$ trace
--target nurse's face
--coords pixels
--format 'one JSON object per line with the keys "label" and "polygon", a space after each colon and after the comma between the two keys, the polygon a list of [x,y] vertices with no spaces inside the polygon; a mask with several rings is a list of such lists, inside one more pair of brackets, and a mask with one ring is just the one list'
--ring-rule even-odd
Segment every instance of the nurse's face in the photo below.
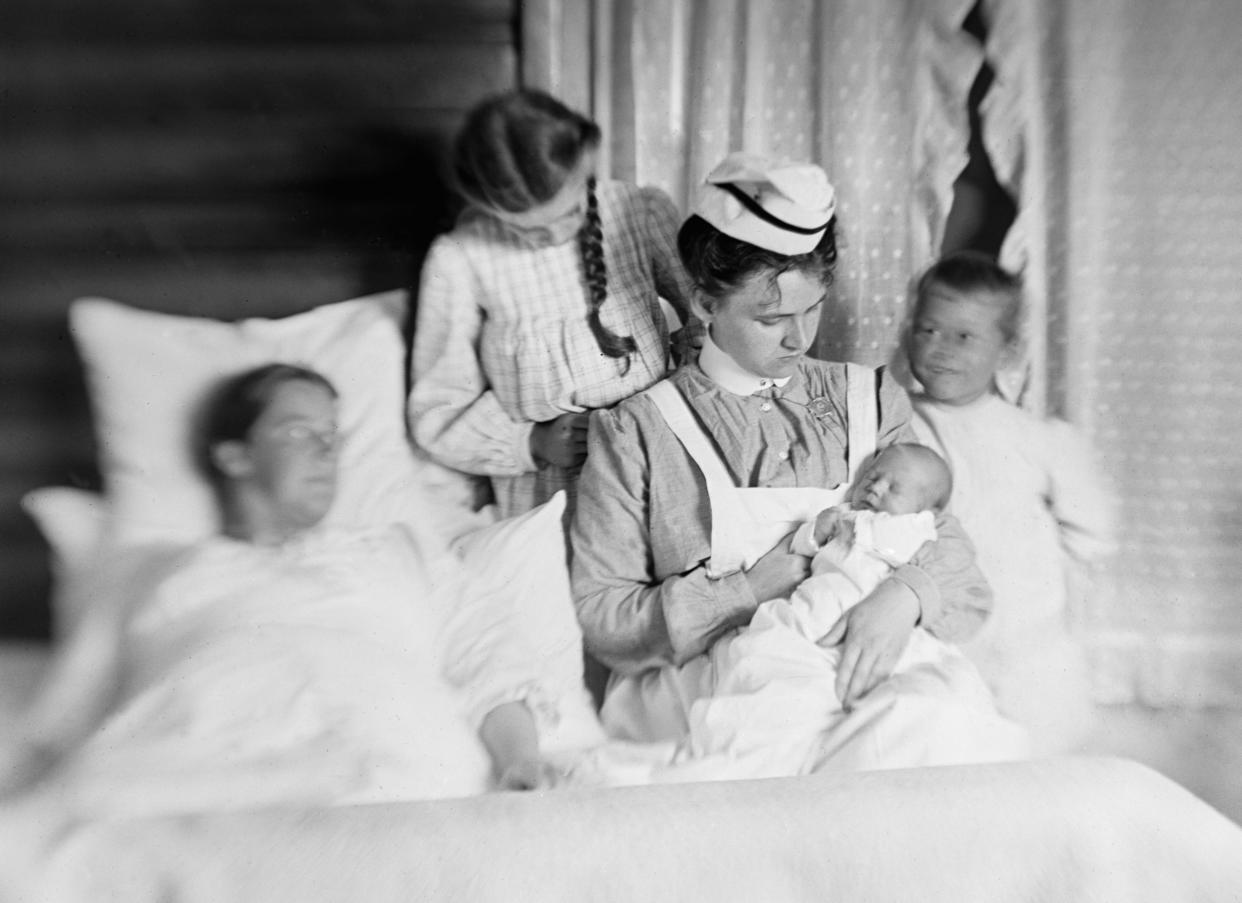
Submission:
{"label": "nurse's face", "polygon": [[759,273],[732,293],[721,298],[702,299],[710,336],[715,344],[741,367],[756,376],[777,379],[791,376],[815,339],[825,297],[825,287],[821,282],[800,271],[786,271],[773,280],[770,272]]}

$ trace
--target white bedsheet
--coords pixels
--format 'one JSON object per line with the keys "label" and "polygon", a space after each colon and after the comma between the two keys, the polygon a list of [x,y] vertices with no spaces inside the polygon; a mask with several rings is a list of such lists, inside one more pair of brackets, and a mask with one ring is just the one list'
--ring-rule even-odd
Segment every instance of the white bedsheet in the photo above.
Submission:
{"label": "white bedsheet", "polygon": [[74,662],[76,650],[92,650],[81,666],[57,669],[66,677],[42,702],[50,720],[107,677],[97,666],[109,658],[97,650],[120,650],[119,702],[50,780],[72,809],[109,817],[272,804],[318,804],[458,797],[484,792],[490,785],[491,766],[475,732],[479,718],[495,704],[538,692],[533,657],[513,645],[508,606],[464,588],[458,563],[446,547],[427,543],[407,524],[364,531],[325,531],[275,551],[221,538],[126,571],[114,584],[123,599],[96,599],[96,612],[124,612],[85,619],[62,661]]}
{"label": "white bedsheet", "polygon": [[[133,903],[247,901],[470,901],[852,901],[1126,903],[1205,903],[1242,900],[1242,830],[1182,789],[1148,769],[1120,760],[1068,759],[1023,763],[608,790],[493,795],[467,800],[322,809],[302,808],[75,824],[63,833],[46,831],[56,803],[40,798],[0,812],[0,846],[10,899]],[[17,869],[11,839],[41,834],[49,840]]]}

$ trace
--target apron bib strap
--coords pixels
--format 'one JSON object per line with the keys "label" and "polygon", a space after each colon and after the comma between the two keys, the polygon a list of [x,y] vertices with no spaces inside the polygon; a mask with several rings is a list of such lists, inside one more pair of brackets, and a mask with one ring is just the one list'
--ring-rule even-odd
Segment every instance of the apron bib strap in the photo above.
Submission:
{"label": "apron bib strap", "polygon": [[846,363],[847,389],[847,448],[846,452],[847,474],[846,485],[852,485],[861,469],[876,450],[879,426],[877,375],[873,368],[860,364]]}
{"label": "apron bib strap", "polygon": [[646,389],[646,393],[663,416],[667,424],[699,468],[706,480],[709,495],[713,495],[721,489],[735,489],[736,485],[721,457],[696,419],[684,397],[669,380],[664,380]]}

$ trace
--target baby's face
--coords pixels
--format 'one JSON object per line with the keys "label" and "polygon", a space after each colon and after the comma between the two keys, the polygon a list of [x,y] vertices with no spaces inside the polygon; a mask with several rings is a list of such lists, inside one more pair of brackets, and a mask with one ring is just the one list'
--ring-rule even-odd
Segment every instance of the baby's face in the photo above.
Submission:
{"label": "baby's face", "polygon": [[928,507],[928,476],[922,464],[904,450],[894,448],[881,451],[858,479],[852,492],[850,502],[855,508],[886,512],[894,515],[916,513]]}

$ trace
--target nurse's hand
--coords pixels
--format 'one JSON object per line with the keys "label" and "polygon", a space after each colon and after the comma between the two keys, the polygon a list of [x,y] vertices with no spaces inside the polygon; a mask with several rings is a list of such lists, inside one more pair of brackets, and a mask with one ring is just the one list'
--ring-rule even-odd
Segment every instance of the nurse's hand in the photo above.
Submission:
{"label": "nurse's hand", "polygon": [[790,546],[795,533],[790,533],[782,539],[744,574],[757,603],[761,604],[772,599],[789,597],[793,591],[810,573],[811,559],[792,551]]}
{"label": "nurse's hand", "polygon": [[532,456],[536,463],[542,465],[549,464],[565,468],[578,466],[586,459],[589,416],[588,411],[563,414],[551,421],[535,424],[530,435],[530,448]]}
{"label": "nurse's hand", "polygon": [[920,613],[918,597],[904,582],[890,578],[884,581],[868,596],[851,609],[847,610],[819,642],[822,647],[841,645],[841,656],[835,687],[844,708],[849,709],[869,691],[891,675],[906,645]]}

